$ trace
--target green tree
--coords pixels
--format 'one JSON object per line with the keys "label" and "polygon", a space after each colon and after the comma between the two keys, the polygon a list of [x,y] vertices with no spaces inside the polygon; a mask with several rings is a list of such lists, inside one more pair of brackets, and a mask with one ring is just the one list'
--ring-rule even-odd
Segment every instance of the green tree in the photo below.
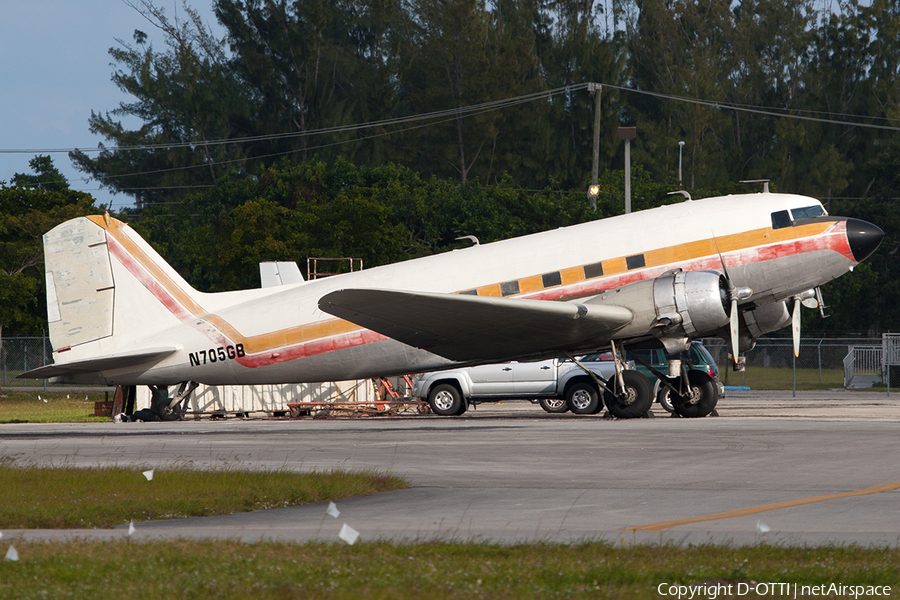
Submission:
{"label": "green tree", "polygon": [[[217,17],[226,30],[232,55],[227,65],[240,83],[252,109],[253,135],[283,134],[305,134],[313,130],[373,121],[394,115],[397,91],[391,84],[390,26],[398,8],[391,0],[338,1],[324,0],[305,0],[290,2],[283,0],[216,0],[214,5]],[[358,152],[363,160],[382,160],[383,154],[382,141],[376,136],[384,130],[332,133],[325,137],[302,135],[256,142],[254,155],[295,155],[297,161],[307,160],[313,153],[328,156],[342,155],[353,158]],[[365,139],[367,144],[344,144],[333,150],[332,144]]]}
{"label": "green tree", "polygon": [[[249,105],[226,62],[224,42],[215,39],[196,12],[185,4],[186,21],[170,20],[162,9],[148,0],[136,0],[135,8],[166,35],[166,51],[158,52],[148,43],[146,33],[135,30],[133,45],[118,39],[120,46],[109,51],[118,66],[112,78],[120,89],[134,97],[134,102],[123,102],[111,113],[102,114],[91,112],[88,129],[113,143],[110,149],[101,144],[99,154],[93,158],[86,152],[77,150],[69,154],[77,168],[89,174],[112,191],[134,195],[139,206],[180,196],[185,188],[213,186],[222,172],[241,165],[246,155],[242,145],[223,143],[229,138],[245,136],[250,130]],[[137,130],[127,129],[118,118],[124,116],[136,116],[144,122]]]}
{"label": "green tree", "polygon": [[90,195],[69,189],[64,176],[57,170],[48,156],[38,156],[28,162],[34,173],[13,175],[11,186],[0,185],[0,346],[4,332],[21,335],[38,334],[46,328],[45,295],[42,238],[43,234],[62,222],[72,218],[97,212]]}
{"label": "green tree", "polygon": [[[638,1],[637,19],[629,22],[629,47],[635,84],[639,89],[678,96],[724,102],[728,93],[727,82],[731,74],[730,41],[733,36],[733,17],[728,2],[698,2],[694,0],[676,0],[670,3],[659,0]],[[630,101],[637,112],[633,116],[639,131],[639,141],[635,146],[634,157],[649,169],[654,178],[664,181],[677,167],[678,141],[685,141],[683,173],[689,187],[721,185],[728,180],[726,135],[730,125],[728,115],[709,107],[648,97],[638,97]]]}
{"label": "green tree", "polygon": [[[627,84],[628,70],[625,40],[621,32],[611,33],[602,29],[603,15],[598,5],[576,0],[550,3],[542,9],[543,18],[536,23],[538,54],[546,87],[553,89],[591,82],[623,87]],[[581,91],[558,97],[550,104],[549,113],[541,123],[535,145],[533,169],[541,175],[533,184],[546,185],[552,181],[568,188],[585,189],[591,170],[593,146],[594,99],[586,92]],[[621,142],[616,135],[625,101],[618,90],[607,86],[601,90],[601,164],[605,164],[621,151]]]}
{"label": "green tree", "polygon": [[[405,111],[411,114],[456,109],[526,94],[540,90],[542,86],[534,46],[534,34],[518,16],[512,3],[500,3],[489,9],[483,0],[419,0],[411,3],[401,34],[398,75]],[[532,124],[540,120],[540,107],[531,106],[521,110],[490,111],[467,116],[459,112],[444,123],[432,125],[404,138],[405,162],[424,175],[454,176],[465,184],[474,174],[481,183],[496,181],[503,172],[528,167],[528,160],[520,150],[534,139]]]}
{"label": "green tree", "polygon": [[510,180],[485,188],[471,181],[464,185],[449,179],[432,178],[424,180],[408,168],[390,164],[372,168],[359,167],[340,159],[330,165],[315,159],[294,165],[286,160],[274,166],[259,169],[252,177],[223,177],[216,188],[190,195],[183,204],[145,208],[137,227],[161,253],[191,284],[207,292],[259,286],[258,262],[269,260],[296,261],[303,267],[308,257],[360,257],[367,268],[462,247],[456,237],[475,234],[483,243],[581,222],[597,216],[589,210],[583,191],[575,194],[549,189],[535,194],[512,186]]}

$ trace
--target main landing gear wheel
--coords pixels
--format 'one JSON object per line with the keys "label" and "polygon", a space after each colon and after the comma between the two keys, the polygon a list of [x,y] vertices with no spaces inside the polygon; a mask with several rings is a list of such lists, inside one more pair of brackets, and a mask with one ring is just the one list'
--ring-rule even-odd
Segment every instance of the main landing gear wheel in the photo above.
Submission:
{"label": "main landing gear wheel", "polygon": [[[689,370],[688,375],[688,391],[683,395],[670,393],[674,410],[678,414],[683,417],[694,418],[704,417],[708,415],[715,409],[718,398],[718,392],[714,380],[705,372],[698,370]],[[678,389],[680,383],[677,379],[673,385]]]}
{"label": "main landing gear wheel", "polygon": [[543,398],[539,400],[539,404],[547,413],[566,413],[569,409],[566,399],[557,398]]}
{"label": "main landing gear wheel", "polygon": [[575,414],[596,414],[602,410],[602,404],[599,393],[593,385],[583,382],[571,384],[566,391],[566,404],[569,410]]}
{"label": "main landing gear wheel", "polygon": [[465,403],[459,390],[454,386],[450,384],[438,384],[430,392],[428,398],[428,402],[433,412],[438,415],[443,416],[454,416],[462,414],[465,410]]}
{"label": "main landing gear wheel", "polygon": [[643,417],[650,409],[652,405],[652,387],[647,377],[638,371],[626,370],[622,374],[625,389],[624,393],[620,393],[615,374],[605,384],[611,390],[615,391],[616,395],[606,393],[606,403],[611,415],[621,419],[636,418]]}

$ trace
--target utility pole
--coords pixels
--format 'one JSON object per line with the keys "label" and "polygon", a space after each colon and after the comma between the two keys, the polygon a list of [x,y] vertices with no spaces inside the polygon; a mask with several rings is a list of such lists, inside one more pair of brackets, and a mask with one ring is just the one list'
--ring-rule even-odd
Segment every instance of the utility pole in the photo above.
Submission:
{"label": "utility pole", "polygon": [[596,211],[597,205],[597,197],[599,193],[598,177],[599,173],[599,157],[600,147],[599,142],[601,118],[601,105],[602,85],[595,83],[588,83],[587,89],[594,97],[593,147],[592,154],[592,165],[591,184],[588,195],[592,210]]}
{"label": "utility pole", "polygon": [[682,183],[682,153],[685,142],[683,141],[678,141],[679,151],[679,156],[678,177],[678,181]]}
{"label": "utility pole", "polygon": [[631,140],[636,138],[636,127],[618,127],[618,137],[625,141],[625,180],[624,184],[625,188],[625,213],[628,214],[631,212],[631,185],[630,144]]}

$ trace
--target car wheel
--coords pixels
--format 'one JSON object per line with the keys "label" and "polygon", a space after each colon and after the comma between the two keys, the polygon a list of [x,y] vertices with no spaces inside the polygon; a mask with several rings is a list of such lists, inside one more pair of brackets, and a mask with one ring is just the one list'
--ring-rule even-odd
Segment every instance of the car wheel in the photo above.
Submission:
{"label": "car wheel", "polygon": [[543,398],[539,400],[539,404],[547,413],[566,413],[569,409],[566,399],[557,398]]}
{"label": "car wheel", "polygon": [[671,392],[669,388],[661,384],[656,395],[656,402],[660,404],[663,409],[670,413],[674,413],[674,407],[671,400]]}
{"label": "car wheel", "polygon": [[602,406],[598,392],[591,384],[582,382],[573,384],[566,390],[566,404],[569,410],[575,414],[595,414],[602,410]]}
{"label": "car wheel", "polygon": [[[607,407],[612,416],[622,419],[643,417],[650,409],[652,404],[652,387],[647,377],[638,371],[628,370],[622,372],[625,391],[614,395],[607,393],[606,398]],[[618,392],[615,374],[605,383],[609,389]]]}
{"label": "car wheel", "polygon": [[464,404],[460,391],[453,385],[444,383],[436,385],[429,393],[428,402],[433,412],[438,415],[443,416],[455,416],[465,411]]}
{"label": "car wheel", "polygon": [[704,417],[710,414],[715,408],[718,398],[718,394],[715,382],[707,373],[697,370],[689,370],[688,375],[689,390],[683,395],[673,395],[673,410],[682,417],[695,418]]}

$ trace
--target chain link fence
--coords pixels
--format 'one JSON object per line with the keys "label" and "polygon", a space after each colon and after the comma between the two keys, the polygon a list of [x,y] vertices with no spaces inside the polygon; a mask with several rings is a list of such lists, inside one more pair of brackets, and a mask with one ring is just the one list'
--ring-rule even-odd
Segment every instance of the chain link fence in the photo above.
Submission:
{"label": "chain link fence", "polygon": [[[729,348],[726,342],[718,338],[702,340],[720,368],[720,378],[726,386],[744,386],[760,390],[821,389],[840,388],[844,386],[844,360],[854,347],[881,346],[882,338],[835,338],[801,339],[799,356],[795,358],[791,338],[763,338],[758,340],[754,349],[746,353],[746,369],[742,372],[734,372],[728,360]],[[872,373],[855,379],[854,385],[869,387],[881,381],[880,373]]]}
{"label": "chain link fence", "polygon": [[[882,338],[836,338],[806,339],[801,341],[800,356],[795,359],[791,339],[775,338],[758,340],[755,348],[746,353],[746,370],[742,372],[732,372],[728,359],[728,346],[722,339],[714,338],[702,340],[720,368],[720,378],[726,386],[745,386],[755,389],[785,390],[794,389],[824,389],[844,387],[844,361],[852,347],[881,346]],[[18,374],[51,362],[51,346],[48,338],[7,338],[3,340],[0,355],[2,385],[45,387],[45,380],[15,379]],[[881,381],[880,373],[858,381],[861,386]]]}
{"label": "chain link fence", "polygon": [[0,341],[0,367],[2,371],[0,375],[3,386],[23,386],[46,387],[45,380],[27,379],[15,379],[20,373],[52,363],[52,348],[48,338],[34,337],[32,338],[5,338]]}

